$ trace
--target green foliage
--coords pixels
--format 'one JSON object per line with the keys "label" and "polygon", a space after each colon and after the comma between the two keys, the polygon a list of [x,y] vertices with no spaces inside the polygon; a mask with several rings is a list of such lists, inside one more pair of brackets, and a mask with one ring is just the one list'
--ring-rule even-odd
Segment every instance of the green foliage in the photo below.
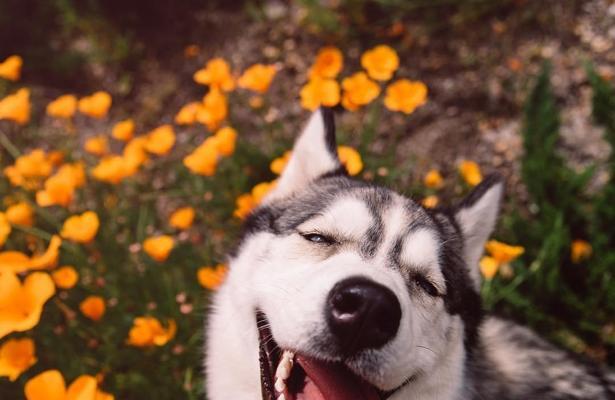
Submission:
{"label": "green foliage", "polygon": [[[486,304],[526,320],[540,330],[549,332],[553,339],[577,350],[593,345],[602,350],[613,353],[613,336],[605,333],[615,310],[615,282],[612,278],[612,267],[615,261],[615,250],[613,239],[615,188],[613,176],[601,192],[593,196],[588,195],[586,188],[596,169],[592,167],[580,173],[573,172],[557,152],[560,122],[558,106],[550,84],[550,66],[546,64],[540,74],[525,104],[523,134],[525,155],[522,161],[522,176],[529,195],[528,214],[521,211],[504,218],[504,234],[513,242],[525,247],[524,266],[517,263],[512,280],[497,279],[486,287]],[[592,69],[588,69],[588,75],[594,91],[593,113],[596,122],[605,126],[607,139],[613,145],[613,131],[615,95],[612,88],[595,74]],[[593,256],[576,263],[571,260],[571,242],[578,239],[586,240],[593,246]]]}

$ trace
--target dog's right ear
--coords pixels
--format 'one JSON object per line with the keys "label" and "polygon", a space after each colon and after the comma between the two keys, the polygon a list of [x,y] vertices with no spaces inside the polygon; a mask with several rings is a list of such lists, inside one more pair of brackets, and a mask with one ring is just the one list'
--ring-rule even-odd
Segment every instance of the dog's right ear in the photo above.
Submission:
{"label": "dog's right ear", "polygon": [[503,194],[504,186],[501,176],[497,174],[492,174],[486,178],[477,186],[470,193],[456,208],[454,213],[454,217],[461,230],[464,241],[464,259],[467,266],[474,285],[477,290],[480,288],[480,271],[478,266],[480,258],[483,253],[485,243],[494,229],[497,219]]}
{"label": "dog's right ear", "polygon": [[321,108],[313,113],[303,131],[295,143],[290,160],[288,162],[275,187],[267,196],[265,201],[286,197],[303,188],[322,175],[339,171],[344,171],[338,157],[337,152],[333,111],[328,108]]}

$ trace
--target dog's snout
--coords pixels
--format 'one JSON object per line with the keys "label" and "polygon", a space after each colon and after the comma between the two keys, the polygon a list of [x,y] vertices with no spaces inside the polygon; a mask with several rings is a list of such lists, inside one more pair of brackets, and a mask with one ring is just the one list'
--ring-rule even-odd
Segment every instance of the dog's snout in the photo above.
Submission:
{"label": "dog's snout", "polygon": [[381,347],[393,338],[397,332],[401,317],[401,306],[395,294],[389,289],[364,277],[354,277],[338,282],[329,293],[325,311],[329,328],[336,339],[342,351],[347,355],[353,354],[364,349]]}

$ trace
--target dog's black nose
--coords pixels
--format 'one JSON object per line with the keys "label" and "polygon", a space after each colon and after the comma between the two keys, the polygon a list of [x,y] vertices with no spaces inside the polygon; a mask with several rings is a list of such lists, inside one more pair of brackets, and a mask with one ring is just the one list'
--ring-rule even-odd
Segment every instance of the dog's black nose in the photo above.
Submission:
{"label": "dog's black nose", "polygon": [[334,286],[328,296],[325,312],[329,328],[336,339],[340,348],[345,355],[350,355],[364,349],[381,347],[394,337],[399,327],[401,316],[401,306],[395,294],[389,289],[364,277],[352,277],[339,282]]}

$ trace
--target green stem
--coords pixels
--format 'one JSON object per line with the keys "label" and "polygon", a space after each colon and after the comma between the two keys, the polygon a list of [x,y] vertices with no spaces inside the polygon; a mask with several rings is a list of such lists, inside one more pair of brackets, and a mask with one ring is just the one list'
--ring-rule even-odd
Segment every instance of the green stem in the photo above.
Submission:
{"label": "green stem", "polygon": [[6,149],[9,154],[11,154],[12,157],[16,159],[21,156],[21,152],[19,150],[10,140],[4,133],[5,132],[0,132],[0,145]]}

